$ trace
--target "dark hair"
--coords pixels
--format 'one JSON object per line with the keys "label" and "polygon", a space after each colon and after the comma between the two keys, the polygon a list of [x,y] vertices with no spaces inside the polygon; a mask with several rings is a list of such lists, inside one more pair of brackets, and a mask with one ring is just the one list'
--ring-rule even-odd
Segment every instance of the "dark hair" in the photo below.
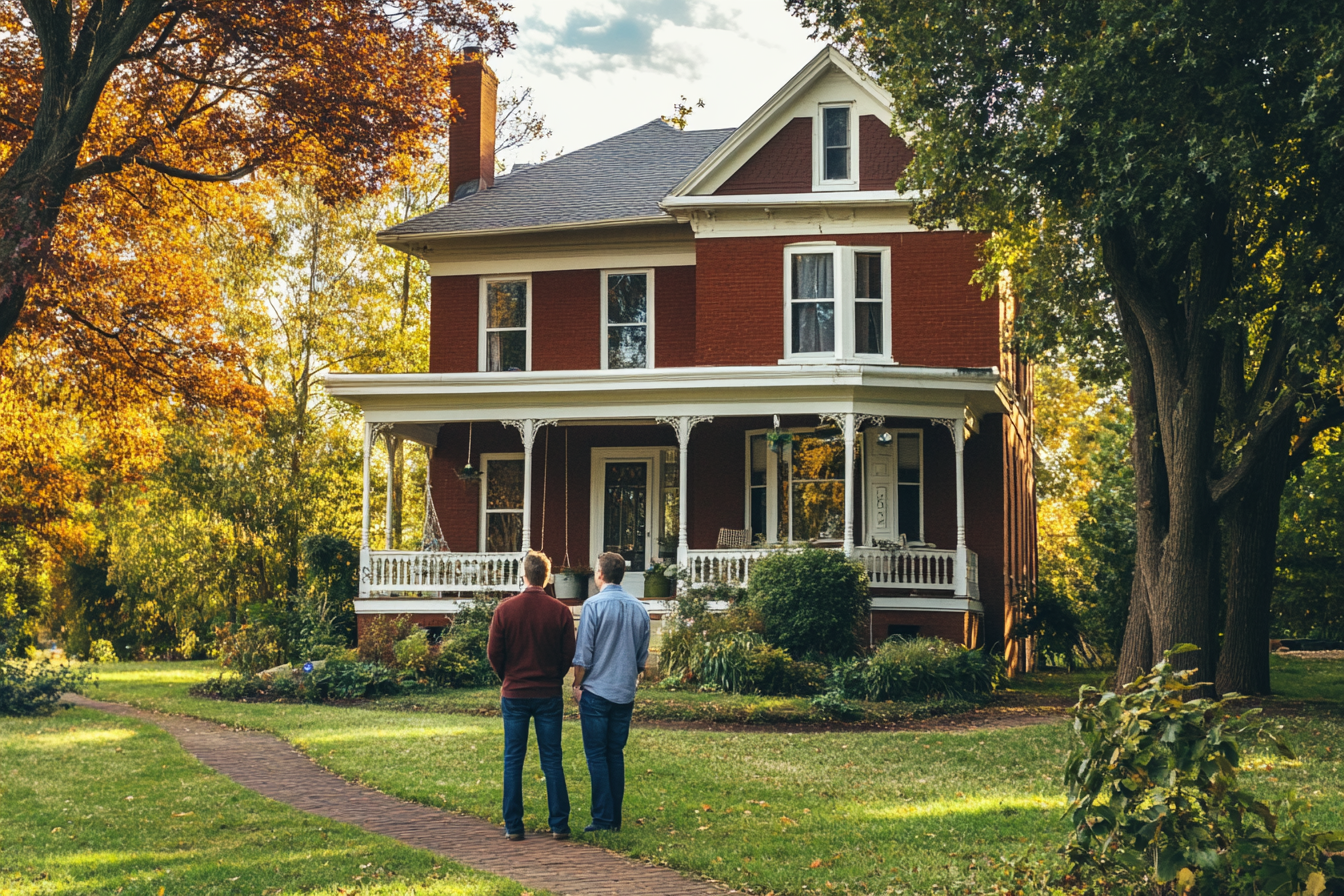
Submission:
{"label": "dark hair", "polygon": [[523,575],[528,584],[536,586],[544,586],[551,573],[551,562],[548,556],[538,551],[529,551],[523,561]]}
{"label": "dark hair", "polygon": [[625,559],[621,554],[614,552],[605,552],[598,557],[597,564],[605,581],[611,584],[620,584],[625,574],[627,564]]}

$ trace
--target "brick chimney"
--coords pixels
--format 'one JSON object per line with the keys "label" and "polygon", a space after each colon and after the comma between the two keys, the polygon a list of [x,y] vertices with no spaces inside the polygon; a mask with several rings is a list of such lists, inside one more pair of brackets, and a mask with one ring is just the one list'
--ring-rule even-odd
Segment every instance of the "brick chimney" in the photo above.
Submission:
{"label": "brick chimney", "polygon": [[468,46],[463,49],[464,61],[452,69],[450,90],[461,110],[451,123],[449,133],[450,201],[455,201],[492,186],[495,173],[495,151],[498,78],[488,65],[479,46]]}

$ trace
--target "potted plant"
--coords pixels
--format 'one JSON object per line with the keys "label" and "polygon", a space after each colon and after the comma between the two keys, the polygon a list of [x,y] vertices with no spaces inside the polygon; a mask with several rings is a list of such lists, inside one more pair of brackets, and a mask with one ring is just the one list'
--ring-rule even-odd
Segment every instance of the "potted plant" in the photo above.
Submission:
{"label": "potted plant", "polygon": [[770,450],[775,453],[780,453],[785,445],[789,444],[793,440],[794,436],[792,432],[785,430],[774,429],[766,432],[765,435]]}
{"label": "potted plant", "polygon": [[587,582],[592,573],[591,567],[581,566],[561,567],[553,572],[554,589],[556,598],[562,600],[584,600],[587,596]]}
{"label": "potted plant", "polygon": [[644,580],[644,598],[666,598],[672,596],[672,581],[667,574],[668,564],[654,562],[646,569]]}

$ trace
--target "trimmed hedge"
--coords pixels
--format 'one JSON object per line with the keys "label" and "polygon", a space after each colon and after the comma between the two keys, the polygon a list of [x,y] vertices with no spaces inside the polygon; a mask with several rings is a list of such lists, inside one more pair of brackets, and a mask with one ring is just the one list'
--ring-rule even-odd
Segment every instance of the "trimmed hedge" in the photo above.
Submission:
{"label": "trimmed hedge", "polygon": [[833,658],[854,656],[858,649],[857,633],[870,608],[867,573],[861,563],[847,559],[841,552],[808,547],[797,551],[774,552],[757,561],[752,568],[747,590],[746,605],[759,614],[764,623],[763,634],[766,640],[799,659],[817,655]]}
{"label": "trimmed hedge", "polygon": [[829,680],[830,692],[843,700],[896,701],[922,700],[931,698],[970,699],[991,694],[1002,675],[1002,660],[981,650],[970,650],[943,639],[922,637],[906,640],[890,640],[881,644],[872,655],[839,663],[832,668]]}

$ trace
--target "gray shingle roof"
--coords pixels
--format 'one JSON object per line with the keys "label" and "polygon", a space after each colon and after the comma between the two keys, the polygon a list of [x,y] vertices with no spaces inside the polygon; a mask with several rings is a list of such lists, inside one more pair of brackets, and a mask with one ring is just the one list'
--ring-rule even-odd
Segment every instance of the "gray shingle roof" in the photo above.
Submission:
{"label": "gray shingle roof", "polygon": [[428,234],[479,232],[493,229],[567,224],[664,215],[657,203],[732,133],[733,129],[680,131],[657,119],[625,133],[497,179],[494,186],[384,231],[380,237],[391,238]]}

